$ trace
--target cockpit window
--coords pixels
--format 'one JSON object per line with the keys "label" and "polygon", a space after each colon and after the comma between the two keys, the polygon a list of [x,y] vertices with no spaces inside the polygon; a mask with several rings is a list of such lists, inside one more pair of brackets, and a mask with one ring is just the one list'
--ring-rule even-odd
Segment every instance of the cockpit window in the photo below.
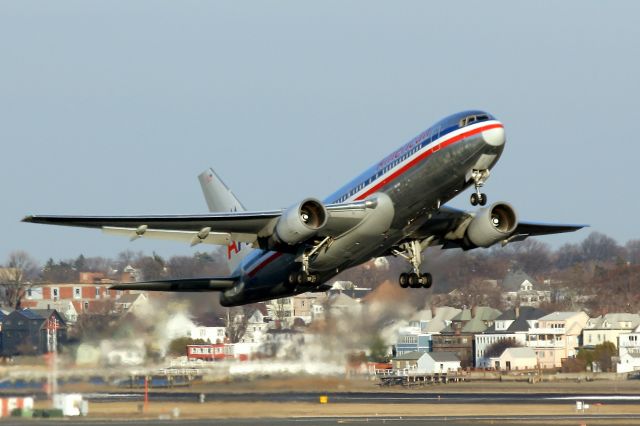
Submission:
{"label": "cockpit window", "polygon": [[485,121],[489,120],[489,116],[485,114],[479,114],[475,115],[471,115],[464,118],[460,120],[459,125],[460,128],[470,125],[477,122]]}

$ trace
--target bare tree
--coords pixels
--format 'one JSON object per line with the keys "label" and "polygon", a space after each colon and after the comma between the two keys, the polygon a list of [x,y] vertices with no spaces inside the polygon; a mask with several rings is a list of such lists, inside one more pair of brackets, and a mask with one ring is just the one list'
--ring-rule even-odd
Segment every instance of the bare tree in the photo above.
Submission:
{"label": "bare tree", "polygon": [[5,268],[0,272],[0,283],[2,287],[0,294],[0,299],[4,305],[16,309],[20,309],[22,300],[31,286],[38,270],[36,262],[29,254],[23,251],[14,251],[9,254],[8,261]]}
{"label": "bare tree", "polygon": [[227,312],[226,325],[226,332],[230,343],[237,343],[244,336],[247,329],[249,318],[255,309],[255,306],[247,305],[237,307],[229,308]]}

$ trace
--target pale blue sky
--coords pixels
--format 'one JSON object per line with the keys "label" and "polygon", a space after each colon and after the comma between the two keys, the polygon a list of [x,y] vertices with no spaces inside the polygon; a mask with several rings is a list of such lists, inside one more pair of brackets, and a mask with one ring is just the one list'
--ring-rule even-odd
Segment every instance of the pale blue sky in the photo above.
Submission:
{"label": "pale blue sky", "polygon": [[[174,242],[136,241],[104,236],[98,231],[18,223],[25,214],[104,214],[193,213],[207,211],[195,175],[212,165],[251,210],[287,207],[307,196],[325,196],[443,116],[469,108],[487,109],[505,123],[508,139],[505,152],[486,187],[490,200],[507,200],[515,206],[523,219],[557,222],[587,223],[622,242],[640,236],[636,218],[640,203],[636,185],[640,141],[636,140],[640,86],[640,2],[567,1],[497,2],[253,1],[43,1],[0,1],[0,143],[2,148],[0,230],[0,263],[14,249],[26,249],[40,260],[88,255],[112,256],[127,248],[168,255],[189,253],[194,250]],[[580,241],[589,231],[542,240],[557,246],[565,241]],[[469,208],[466,193],[452,205]]]}

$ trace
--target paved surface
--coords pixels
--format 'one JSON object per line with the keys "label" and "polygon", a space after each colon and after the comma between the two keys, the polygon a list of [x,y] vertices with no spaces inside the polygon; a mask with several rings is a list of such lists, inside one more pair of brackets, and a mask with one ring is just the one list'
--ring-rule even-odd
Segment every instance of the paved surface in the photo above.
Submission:
{"label": "paved surface", "polygon": [[[206,402],[306,402],[317,403],[321,395],[328,395],[330,403],[350,403],[415,404],[441,402],[451,404],[484,404],[488,403],[511,404],[565,404],[569,402],[578,400],[587,402],[592,404],[605,403],[609,405],[616,404],[640,403],[640,394],[635,395],[589,394],[527,393],[440,393],[430,392],[426,393],[363,392],[324,393],[316,392],[274,392],[270,393],[205,393]],[[99,393],[85,394],[86,398],[93,402],[142,401],[143,393],[139,392],[121,393]],[[195,392],[179,392],[173,393],[151,392],[148,399],[153,402],[173,401],[178,402],[197,402],[200,394]]]}
{"label": "paved surface", "polygon": [[158,424],[175,424],[193,426],[217,425],[224,426],[232,426],[253,425],[257,426],[300,425],[332,425],[357,424],[413,426],[443,424],[449,426],[487,424],[514,425],[547,425],[562,422],[571,422],[567,424],[596,424],[605,425],[611,422],[618,424],[640,424],[640,416],[616,415],[603,415],[583,416],[574,415],[570,416],[523,416],[519,417],[507,416],[483,416],[461,417],[450,416],[446,417],[317,417],[291,418],[251,419],[211,419],[189,420],[161,420],[157,419],[145,420],[118,420],[114,421],[104,420],[69,419],[65,420],[24,420],[20,421],[6,420],[1,421],[3,426],[21,426],[39,424],[50,426],[63,426],[78,425],[97,426],[118,424],[132,426],[146,426]]}

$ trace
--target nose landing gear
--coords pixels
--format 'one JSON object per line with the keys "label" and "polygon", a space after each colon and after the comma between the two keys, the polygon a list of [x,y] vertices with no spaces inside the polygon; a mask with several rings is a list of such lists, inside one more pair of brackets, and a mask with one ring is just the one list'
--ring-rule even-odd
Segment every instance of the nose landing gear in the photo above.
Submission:
{"label": "nose landing gear", "polygon": [[475,192],[471,194],[470,199],[470,203],[474,206],[478,205],[484,206],[487,202],[487,198],[486,194],[480,191],[491,172],[487,169],[485,170],[473,170],[471,174],[471,178],[474,182]]}
{"label": "nose landing gear", "polygon": [[[413,268],[413,272],[407,273],[401,273],[398,280],[399,285],[403,288],[430,288],[433,283],[433,279],[431,273],[421,273],[420,268],[422,261],[421,254],[422,246],[419,240],[413,240],[412,241],[403,245],[404,251],[395,250],[393,253],[404,258],[410,262]],[[430,242],[428,239],[425,246],[426,247]]]}

